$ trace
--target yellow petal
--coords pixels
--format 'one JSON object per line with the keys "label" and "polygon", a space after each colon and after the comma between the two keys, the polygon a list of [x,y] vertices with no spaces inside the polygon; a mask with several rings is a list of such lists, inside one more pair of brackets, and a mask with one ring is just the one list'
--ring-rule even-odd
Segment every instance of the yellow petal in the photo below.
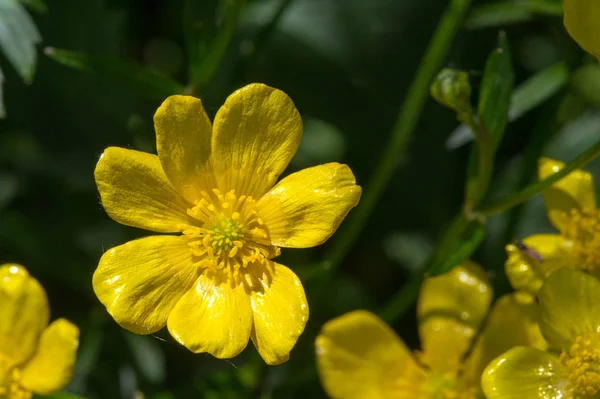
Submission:
{"label": "yellow petal", "polygon": [[325,324],[316,340],[317,367],[322,385],[329,396],[334,399],[411,399],[419,397],[420,388],[426,376],[425,372],[416,364],[408,349],[391,328],[375,315],[366,311],[359,310],[348,313]]}
{"label": "yellow petal", "polygon": [[[575,170],[543,192],[543,195],[550,221],[560,230],[564,219],[571,209],[595,209],[596,205],[593,177],[589,172],[582,170]],[[547,158],[540,158],[538,165],[538,174],[540,179],[544,179],[561,170],[566,165],[562,162]]]}
{"label": "yellow petal", "polygon": [[123,245],[112,248],[103,255],[93,276],[93,288],[98,298],[117,322],[123,327],[137,334],[149,334],[157,331],[165,326],[170,312],[179,300],[193,285],[198,276],[197,268],[193,264],[190,249],[182,236],[151,236],[128,242]]}
{"label": "yellow petal", "polygon": [[34,278],[30,276],[24,267],[14,264],[0,265],[0,357],[4,357],[9,366],[14,365],[19,365],[30,357],[36,349],[40,337],[49,320],[49,305],[44,289]]}
{"label": "yellow petal", "polygon": [[252,340],[258,351],[267,364],[279,364],[288,360],[290,352],[304,329],[309,316],[309,310],[303,287],[298,277],[289,268],[276,263],[265,266],[253,265],[248,267],[256,268],[251,275],[251,302],[254,318],[254,327],[252,333]]}
{"label": "yellow petal", "polygon": [[109,147],[104,151],[95,169],[95,178],[104,208],[110,217],[121,224],[158,232],[175,232],[182,231],[181,225],[188,222],[186,211],[193,206],[177,193],[168,180],[163,171],[157,156],[142,152],[116,147]]}
{"label": "yellow petal", "polygon": [[361,187],[356,185],[355,178],[348,166],[336,163],[330,163],[306,169],[292,174],[283,179],[258,202],[259,214],[269,228],[270,237],[274,246],[285,247],[305,248],[321,244],[327,240],[336,230],[350,210],[358,203],[361,193]]}
{"label": "yellow petal", "polygon": [[482,388],[487,399],[547,399],[572,398],[566,391],[568,381],[563,379],[565,371],[562,367],[560,360],[554,356],[537,348],[523,347],[516,347],[497,358],[486,368],[481,380]]}
{"label": "yellow petal", "polygon": [[547,276],[556,269],[563,267],[573,267],[575,263],[570,243],[565,241],[562,236],[554,234],[541,234],[531,236],[521,241],[521,249],[516,243],[511,243],[506,246],[507,258],[505,265],[505,270],[508,278],[511,284],[514,289],[535,296],[539,290]]}
{"label": "yellow petal", "polygon": [[550,345],[557,348],[569,348],[576,338],[583,335],[600,331],[600,313],[598,309],[600,302],[600,281],[588,274],[580,271],[567,269],[560,269],[550,275],[539,292],[539,299],[541,310],[541,317],[540,328]]}
{"label": "yellow petal", "polygon": [[516,294],[507,294],[498,299],[491,310],[482,334],[477,341],[470,356],[466,362],[463,376],[469,385],[479,384],[483,370],[492,360],[515,346],[530,346],[546,350],[547,345],[539,329],[539,308],[536,302],[522,303]]}
{"label": "yellow petal", "polygon": [[600,59],[600,26],[597,21],[600,21],[600,4],[595,0],[563,0],[564,20],[564,24],[567,30],[572,37],[584,50]]}
{"label": "yellow petal", "polygon": [[180,343],[195,353],[202,353],[206,352],[218,358],[231,358],[237,356],[247,345],[250,336],[252,325],[252,314],[249,297],[245,290],[243,285],[233,282],[228,275],[220,271],[214,272],[207,269],[198,279],[194,287],[184,294],[171,313],[168,320],[168,328],[172,336]]}
{"label": "yellow petal", "polygon": [[166,175],[172,183],[183,196],[192,202],[200,197],[200,190],[208,191],[214,187],[214,180],[209,162],[211,149],[212,126],[200,99],[189,96],[174,95],[167,98],[156,111],[154,118],[157,142],[157,150],[161,163]]}
{"label": "yellow petal", "polygon": [[484,271],[481,267],[472,262],[464,262],[443,275],[426,279],[421,289],[417,307],[417,313],[419,320],[419,331],[423,353],[423,361],[438,372],[455,368],[466,351],[470,346],[471,341],[487,312],[492,298],[492,291]]}
{"label": "yellow petal", "polygon": [[29,390],[42,394],[49,394],[60,390],[66,386],[71,379],[76,358],[76,354],[79,342],[79,330],[75,325],[64,319],[58,319],[49,325],[42,334],[38,350],[23,370],[22,379],[22,385]]}
{"label": "yellow petal", "polygon": [[212,145],[212,160],[218,183],[218,187],[223,193],[235,188],[237,195],[248,195],[259,198],[272,187],[295,153],[300,142],[302,133],[302,120],[292,101],[284,92],[262,84],[250,84],[231,94],[215,116]]}

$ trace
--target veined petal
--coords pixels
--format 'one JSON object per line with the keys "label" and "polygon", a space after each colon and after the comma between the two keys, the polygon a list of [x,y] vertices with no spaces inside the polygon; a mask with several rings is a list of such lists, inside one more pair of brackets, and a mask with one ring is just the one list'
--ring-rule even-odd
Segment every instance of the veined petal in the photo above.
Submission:
{"label": "veined petal", "polygon": [[[482,268],[475,263],[466,261],[457,266],[450,271],[442,275],[426,279],[421,289],[417,306],[417,315],[419,319],[419,331],[423,353],[423,361],[431,362],[430,366],[437,371],[442,371],[455,368],[466,351],[470,346],[471,341],[487,312],[492,298],[492,289]],[[436,352],[443,351],[441,355]]]}
{"label": "veined petal", "polygon": [[214,187],[214,180],[210,166],[210,161],[212,130],[211,123],[203,107],[201,100],[190,96],[175,95],[169,97],[163,102],[154,115],[154,120],[157,142],[157,150],[161,165],[167,177],[181,194],[191,202],[200,198],[200,190],[208,191]]}
{"label": "veined petal", "polygon": [[226,273],[206,269],[199,277],[194,287],[184,294],[171,313],[168,320],[168,329],[172,336],[191,351],[197,353],[207,352],[216,357],[222,359],[235,357],[246,347],[251,333],[252,323],[252,311],[250,305],[250,299],[243,285],[233,281]]}
{"label": "veined petal", "polygon": [[235,189],[237,195],[248,195],[259,198],[273,186],[279,176],[287,166],[298,148],[302,133],[302,120],[292,101],[284,92],[262,84],[250,84],[232,93],[215,116],[212,143],[212,161],[219,188],[223,193]]}
{"label": "veined petal", "polygon": [[[589,172],[582,170],[575,170],[543,192],[543,195],[550,221],[560,230],[564,219],[571,209],[595,209],[596,205],[593,177]],[[566,165],[559,161],[548,158],[540,158],[538,165],[538,174],[540,179],[544,179],[561,170]]]}
{"label": "veined petal", "polygon": [[577,337],[587,334],[591,334],[600,331],[600,313],[598,309],[600,302],[600,282],[594,277],[581,271],[566,269],[559,269],[550,275],[542,287],[538,296],[541,309],[541,315],[540,328],[550,345],[556,348],[564,348],[568,349]]}
{"label": "veined petal", "polygon": [[386,323],[370,312],[360,310],[351,312],[332,320],[325,324],[316,340],[317,367],[322,385],[329,396],[334,399],[384,399],[391,398],[406,399],[417,398],[426,374],[415,362],[406,346]]}
{"label": "veined petal", "polygon": [[481,381],[483,390],[487,399],[545,399],[570,398],[565,389],[568,382],[565,378],[565,372],[559,359],[551,354],[536,348],[524,347],[517,347],[510,350],[490,363],[484,372]]}
{"label": "veined petal", "polygon": [[166,325],[169,314],[181,297],[191,288],[198,277],[198,269],[193,264],[191,252],[182,236],[151,236],[131,241],[109,250],[103,255],[93,276],[93,287],[97,296],[107,310],[122,327],[139,334],[152,334]]}
{"label": "veined petal", "polygon": [[24,267],[14,264],[4,264],[0,268],[0,357],[4,357],[9,366],[18,365],[29,359],[36,349],[39,339],[49,320],[49,306],[45,291],[35,278],[30,276]]}
{"label": "veined petal", "polygon": [[564,25],[571,36],[584,50],[593,55],[600,60],[600,26],[598,22],[600,19],[600,6],[597,1],[593,0],[563,0],[564,20]]}
{"label": "veined petal", "polygon": [[79,340],[79,330],[75,325],[64,319],[58,319],[49,325],[42,334],[38,350],[31,360],[29,361],[23,370],[21,384],[26,388],[31,391],[42,394],[50,394],[60,390],[66,386],[71,379],[73,372]]}
{"label": "veined petal", "polygon": [[253,265],[248,267],[261,267],[249,276],[249,287],[251,294],[251,303],[254,319],[254,327],[252,333],[252,340],[258,351],[267,364],[280,364],[288,360],[290,352],[304,329],[309,316],[309,310],[303,287],[300,280],[289,268],[274,262],[270,265],[263,266]]}
{"label": "veined petal", "polygon": [[539,329],[539,308],[536,302],[532,301],[527,303],[520,301],[518,294],[507,294],[498,299],[490,312],[483,332],[476,342],[471,354],[466,361],[463,376],[469,386],[478,385],[484,368],[494,359],[513,347],[520,346],[529,346],[541,349],[546,349],[547,345]]}
{"label": "veined petal", "polygon": [[104,209],[111,218],[122,224],[158,232],[177,232],[182,231],[181,225],[188,224],[187,210],[193,206],[177,193],[165,175],[157,156],[142,152],[116,147],[110,147],[105,150],[97,164],[94,175]]}
{"label": "veined petal", "polygon": [[283,179],[258,202],[259,214],[268,227],[272,244],[281,247],[303,248],[315,246],[323,243],[333,234],[351,209],[358,204],[361,193],[361,187],[356,185],[355,178],[348,166],[336,163],[331,163],[305,169],[290,175]]}
{"label": "veined petal", "polygon": [[525,292],[533,296],[537,294],[545,279],[551,272],[563,267],[574,267],[575,261],[572,252],[572,245],[561,236],[556,234],[542,234],[530,236],[521,241],[524,247],[520,247],[513,243],[506,245],[506,251],[508,256],[505,265],[505,270],[512,287],[516,290]]}

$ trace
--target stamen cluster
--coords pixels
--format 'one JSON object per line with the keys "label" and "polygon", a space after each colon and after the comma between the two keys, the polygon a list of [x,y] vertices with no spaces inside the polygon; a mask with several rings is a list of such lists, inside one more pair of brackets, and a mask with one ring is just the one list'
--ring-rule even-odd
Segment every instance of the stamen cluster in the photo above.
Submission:
{"label": "stamen cluster", "polygon": [[581,268],[591,271],[600,267],[600,214],[598,210],[594,209],[578,210],[580,209],[572,209],[561,230],[561,234],[568,240],[572,242],[572,248]]}
{"label": "stamen cluster", "polygon": [[571,391],[577,394],[585,396],[592,396],[600,392],[600,343],[597,336],[584,335],[576,338],[575,342],[568,351],[563,350],[560,357],[561,361],[567,370],[567,377],[571,386]]}

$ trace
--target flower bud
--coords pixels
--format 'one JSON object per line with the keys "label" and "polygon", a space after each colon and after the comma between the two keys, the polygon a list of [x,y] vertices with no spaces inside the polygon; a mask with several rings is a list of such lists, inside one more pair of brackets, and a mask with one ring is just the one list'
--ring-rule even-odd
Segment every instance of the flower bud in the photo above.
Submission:
{"label": "flower bud", "polygon": [[434,99],[441,104],[454,110],[460,115],[472,111],[470,100],[471,88],[469,81],[468,74],[462,71],[444,68],[437,76],[430,88],[430,93]]}

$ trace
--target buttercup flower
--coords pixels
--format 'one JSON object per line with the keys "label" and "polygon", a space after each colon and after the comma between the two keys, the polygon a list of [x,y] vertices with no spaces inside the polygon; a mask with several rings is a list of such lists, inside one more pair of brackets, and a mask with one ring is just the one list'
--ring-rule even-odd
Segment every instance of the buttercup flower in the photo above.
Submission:
{"label": "buttercup flower", "polygon": [[[509,244],[506,248],[508,255],[506,266],[506,273],[514,288],[526,295],[536,295],[545,278],[553,271],[560,268],[579,268],[596,274],[600,273],[600,212],[596,207],[595,193],[592,174],[582,170],[575,170],[543,193],[549,219],[561,234],[543,234],[530,236],[518,244]],[[564,163],[548,158],[542,158],[539,162],[538,176],[543,179],[557,172],[564,167]]]}
{"label": "buttercup flower", "polygon": [[65,319],[58,319],[48,325],[49,319],[49,305],[44,289],[22,266],[14,264],[5,264],[0,266],[0,335],[0,399],[30,399],[33,393],[48,394],[61,390],[71,379],[78,346],[79,331],[77,327]]}
{"label": "buttercup flower", "polygon": [[564,24],[568,32],[573,38],[584,50],[600,59],[600,24],[597,23],[600,19],[600,3],[596,0],[563,0],[564,20]]}
{"label": "buttercup flower", "polygon": [[161,233],[177,233],[173,235],[156,235],[132,241],[109,250],[102,257],[93,278],[94,292],[116,321],[126,329],[139,334],[151,334],[166,326],[174,338],[193,352],[207,352],[219,358],[233,358],[245,348],[250,337],[264,360],[270,364],[278,364],[287,360],[308,319],[308,307],[301,282],[290,269],[271,260],[280,254],[280,247],[304,248],[319,245],[330,237],[350,210],[358,203],[361,192],[349,167],[336,163],[328,163],[293,173],[275,184],[296,151],[302,135],[302,121],[293,103],[285,93],[262,84],[252,84],[233,93],[219,110],[212,126],[199,99],[187,96],[171,96],[159,107],[154,118],[159,156],[112,146],[104,151],[95,170],[95,177],[105,211],[115,220],[123,224]]}
{"label": "buttercup flower", "polygon": [[516,398],[525,399],[578,399],[591,397],[596,398],[600,397],[600,281],[585,272],[569,269],[561,269],[552,273],[545,282],[538,295],[541,309],[540,329],[553,350],[547,351],[529,347],[516,347],[494,360],[486,369],[482,378],[482,386],[488,399]]}
{"label": "buttercup flower", "polygon": [[490,313],[486,327],[471,349],[474,338],[487,312],[492,296],[492,291],[482,269],[473,263],[466,263],[443,275],[427,279],[421,290],[417,309],[422,350],[412,354],[406,346],[390,327],[372,313],[365,311],[354,311],[328,322],[323,328],[316,341],[317,364],[322,384],[329,397],[340,399],[472,399],[480,397],[480,379],[482,371],[489,361],[515,345],[531,344],[543,348],[545,344],[538,330],[536,308],[517,301],[511,294],[500,298]]}

